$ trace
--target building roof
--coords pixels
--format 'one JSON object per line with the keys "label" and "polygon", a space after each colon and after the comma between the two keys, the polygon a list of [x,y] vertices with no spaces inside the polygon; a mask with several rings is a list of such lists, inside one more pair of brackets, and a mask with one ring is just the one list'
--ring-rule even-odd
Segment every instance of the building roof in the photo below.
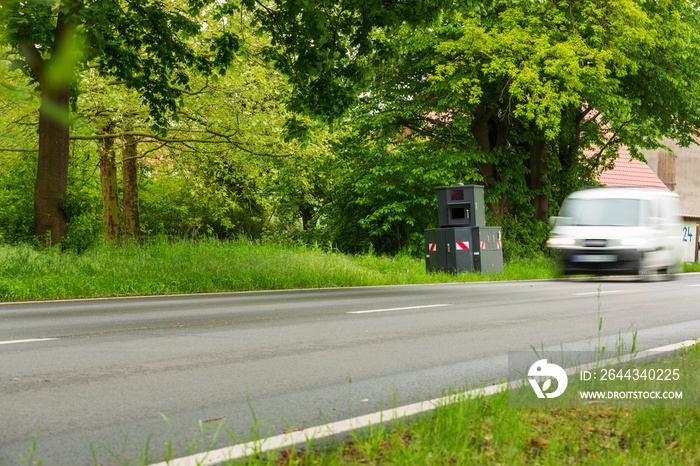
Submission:
{"label": "building roof", "polygon": [[600,175],[599,180],[602,184],[608,187],[645,187],[669,191],[669,189],[658,177],[647,164],[631,158],[628,148],[623,146],[620,149],[618,158],[613,169],[605,171]]}

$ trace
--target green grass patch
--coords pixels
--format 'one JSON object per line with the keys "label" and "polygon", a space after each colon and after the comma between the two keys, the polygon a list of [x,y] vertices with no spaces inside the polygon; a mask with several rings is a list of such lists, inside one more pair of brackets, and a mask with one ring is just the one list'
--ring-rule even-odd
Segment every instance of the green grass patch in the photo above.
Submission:
{"label": "green grass patch", "polygon": [[692,272],[700,272],[700,262],[697,262],[692,264],[686,263],[683,264],[683,271],[687,273]]}
{"label": "green grass patch", "polygon": [[15,301],[70,298],[257,290],[410,284],[449,282],[551,278],[558,273],[554,262],[544,257],[528,260],[520,259],[507,264],[504,272],[495,274],[465,273],[454,275],[442,273],[426,273],[424,260],[408,256],[380,257],[373,255],[345,255],[332,250],[267,242],[259,243],[246,240],[224,241],[213,240],[179,241],[161,239],[145,244],[125,244],[119,247],[104,245],[79,253],[36,249],[28,245],[10,246],[0,244],[0,301]]}

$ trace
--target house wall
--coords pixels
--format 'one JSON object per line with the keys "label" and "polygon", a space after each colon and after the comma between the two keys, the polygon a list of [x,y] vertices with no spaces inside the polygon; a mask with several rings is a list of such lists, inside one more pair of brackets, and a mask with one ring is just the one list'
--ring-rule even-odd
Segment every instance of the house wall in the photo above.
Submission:
{"label": "house wall", "polygon": [[[664,140],[664,144],[670,148],[675,158],[675,184],[667,184],[670,190],[678,194],[680,199],[682,215],[700,217],[700,145],[693,145],[687,148],[680,147],[674,141]],[[669,151],[662,149],[651,151],[641,150],[647,160],[649,166],[662,181],[666,182],[663,167],[668,165],[659,166],[659,159],[664,159],[664,154]]]}
{"label": "house wall", "polygon": [[697,219],[689,219],[685,218],[683,222],[683,227],[681,238],[681,258],[683,262],[693,263],[698,261],[698,235],[700,232],[700,226]]}

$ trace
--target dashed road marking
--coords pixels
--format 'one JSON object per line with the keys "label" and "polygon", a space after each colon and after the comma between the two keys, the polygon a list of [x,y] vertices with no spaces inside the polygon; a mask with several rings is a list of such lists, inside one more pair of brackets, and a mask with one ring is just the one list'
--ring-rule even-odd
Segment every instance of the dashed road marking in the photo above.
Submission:
{"label": "dashed road marking", "polygon": [[349,314],[361,314],[372,313],[387,312],[405,310],[432,308],[449,306],[449,304],[432,304],[434,305],[413,306],[409,307],[391,308],[357,311],[352,311],[346,312]]}
{"label": "dashed road marking", "polygon": [[584,296],[610,294],[623,293],[631,291],[637,291],[635,290],[608,290],[606,291],[597,291],[589,292],[573,293],[574,296]]}
{"label": "dashed road marking", "polygon": [[14,344],[21,343],[25,343],[42,342],[47,341],[58,340],[58,338],[39,338],[35,339],[28,339],[16,340],[0,341],[0,345]]}

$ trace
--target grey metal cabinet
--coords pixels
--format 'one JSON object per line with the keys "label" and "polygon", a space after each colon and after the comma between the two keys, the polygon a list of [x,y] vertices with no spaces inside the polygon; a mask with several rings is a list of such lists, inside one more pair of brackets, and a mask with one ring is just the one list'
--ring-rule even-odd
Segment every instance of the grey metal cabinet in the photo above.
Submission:
{"label": "grey metal cabinet", "polygon": [[485,209],[483,187],[474,185],[437,187],[439,222],[440,228],[425,230],[425,247],[426,267],[427,271],[439,271],[451,273],[468,272],[494,273],[503,271],[503,258],[501,228],[485,226]]}

